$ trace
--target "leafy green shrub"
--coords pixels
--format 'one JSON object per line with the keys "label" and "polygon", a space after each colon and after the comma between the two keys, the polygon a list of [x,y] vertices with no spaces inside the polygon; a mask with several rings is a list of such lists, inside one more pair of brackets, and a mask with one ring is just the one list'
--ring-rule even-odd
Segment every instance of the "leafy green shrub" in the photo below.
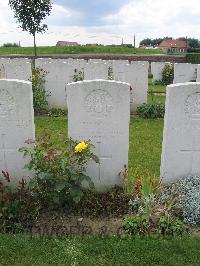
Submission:
{"label": "leafy green shrub", "polygon": [[187,226],[178,218],[176,217],[172,217],[168,215],[163,215],[165,216],[161,216],[159,220],[159,232],[163,235],[181,236],[185,234],[187,230]]}
{"label": "leafy green shrub", "polygon": [[83,81],[84,79],[84,72],[77,69],[74,69],[74,73],[73,80],[75,82],[79,81]]}
{"label": "leafy green shrub", "polygon": [[47,72],[40,68],[33,68],[32,71],[32,80],[33,98],[33,103],[35,112],[39,114],[47,111],[48,105],[47,99],[48,95],[45,90],[44,87],[45,81],[45,77],[47,73]]}
{"label": "leafy green shrub", "polygon": [[21,46],[17,43],[5,43],[4,42],[3,47],[19,47]]}
{"label": "leafy green shrub", "polygon": [[134,235],[145,235],[149,234],[150,224],[150,223],[145,217],[141,216],[130,216],[125,218],[122,225],[123,225],[124,230],[129,234]]}
{"label": "leafy green shrub", "polygon": [[153,83],[155,85],[163,85],[163,84],[162,80],[154,80]]}
{"label": "leafy green shrub", "polygon": [[189,63],[195,63],[199,64],[200,62],[200,53],[196,53],[198,54],[186,54],[186,62]]}
{"label": "leafy green shrub", "polygon": [[138,107],[136,113],[137,111],[137,115],[142,118],[148,119],[163,118],[165,113],[165,106],[164,104],[159,102],[154,101],[151,103],[145,103]]}
{"label": "leafy green shrub", "polygon": [[109,66],[108,71],[108,80],[113,80],[113,71],[112,67]]}
{"label": "leafy green shrub", "polygon": [[165,64],[165,66],[162,72],[162,84],[167,85],[171,84],[173,83],[174,75],[174,68],[173,64],[169,63]]}
{"label": "leafy green shrub", "polygon": [[51,118],[56,117],[66,116],[67,112],[67,111],[60,108],[51,108],[48,112],[48,116],[53,117]]}
{"label": "leafy green shrub", "polygon": [[188,224],[200,224],[200,177],[198,176],[189,176],[191,177],[182,178],[175,182],[167,185],[164,188],[161,195],[161,201],[166,202],[171,195],[173,195],[177,197],[176,204],[175,206],[180,213],[180,214],[183,218],[184,222]]}
{"label": "leafy green shrub", "polygon": [[64,143],[65,143],[63,148],[56,148],[51,140],[49,132],[45,130],[41,136],[40,140],[37,143],[34,148],[23,148],[19,149],[24,153],[25,156],[30,156],[30,163],[27,165],[28,169],[34,172],[34,176],[31,181],[31,185],[40,200],[40,202],[51,208],[61,207],[73,200],[75,202],[79,202],[83,194],[82,183],[85,182],[90,188],[94,187],[93,183],[90,178],[84,174],[86,165],[91,158],[97,162],[98,162],[98,158],[91,152],[91,144],[89,143],[82,142],[78,144],[71,139],[67,138]]}
{"label": "leafy green shrub", "polygon": [[129,204],[130,212],[132,212],[131,216],[125,218],[123,222],[123,227],[126,232],[132,235],[146,235],[158,233],[162,235],[173,235],[171,236],[183,235],[187,230],[186,225],[174,215],[174,206],[175,202],[173,197],[164,202],[160,201],[161,187],[161,183],[159,178],[148,176],[139,176],[134,179],[133,193],[134,197],[133,199],[130,199]]}
{"label": "leafy green shrub", "polygon": [[2,176],[0,176],[0,232],[20,232],[24,230],[22,229],[29,226],[31,222],[35,220],[38,214],[39,208],[40,206],[31,189],[27,183],[23,178],[19,181],[18,186],[12,185],[16,182],[10,177],[9,173],[2,171]]}

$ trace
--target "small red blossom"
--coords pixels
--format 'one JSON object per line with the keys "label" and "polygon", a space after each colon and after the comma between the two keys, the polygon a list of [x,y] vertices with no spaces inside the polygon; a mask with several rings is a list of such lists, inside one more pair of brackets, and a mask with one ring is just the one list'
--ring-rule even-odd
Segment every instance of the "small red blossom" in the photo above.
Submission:
{"label": "small red blossom", "polygon": [[43,158],[47,161],[50,160],[51,160],[55,158],[56,152],[53,152],[51,151],[46,154],[48,155]]}
{"label": "small red blossom", "polygon": [[3,182],[0,181],[0,190],[4,189],[3,188]]}
{"label": "small red blossom", "polygon": [[24,188],[26,184],[26,182],[22,177],[21,181],[19,181],[20,188],[23,189],[24,189]]}
{"label": "small red blossom", "polygon": [[2,173],[3,175],[7,181],[7,182],[11,182],[11,177],[7,171],[3,171],[2,169]]}

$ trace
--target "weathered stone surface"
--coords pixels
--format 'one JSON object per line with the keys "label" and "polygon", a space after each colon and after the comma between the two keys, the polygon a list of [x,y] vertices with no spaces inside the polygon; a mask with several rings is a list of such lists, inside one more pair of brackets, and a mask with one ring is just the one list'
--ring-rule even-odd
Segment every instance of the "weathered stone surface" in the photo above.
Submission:
{"label": "weathered stone surface", "polygon": [[153,79],[156,80],[162,80],[162,72],[164,68],[166,63],[164,62],[152,62],[151,65],[151,72],[153,76]]}
{"label": "weathered stone surface", "polygon": [[197,64],[183,63],[176,63],[178,64],[174,64],[174,79],[173,83],[175,84],[177,83],[181,83],[193,81],[196,81],[197,77]]}
{"label": "weathered stone surface", "polygon": [[192,175],[200,175],[200,83],[190,83],[178,84],[167,86],[166,110],[164,126],[164,130],[161,163],[161,176],[165,182],[178,179],[179,178]]}
{"label": "weathered stone surface", "polygon": [[195,81],[200,82],[200,64],[198,64],[197,67],[197,80]]}
{"label": "weathered stone surface", "polygon": [[121,82],[100,80],[96,80],[92,81],[86,81],[74,83],[67,85],[68,113],[68,133],[74,140],[83,141],[91,140],[91,143],[95,145],[94,153],[100,158],[100,164],[91,161],[87,169],[87,174],[91,177],[95,184],[96,190],[101,191],[108,189],[116,185],[122,185],[122,180],[118,174],[128,162],[129,130],[130,104],[130,92],[129,85]]}
{"label": "weathered stone surface", "polygon": [[125,79],[125,81],[131,85],[131,94],[130,103],[131,113],[133,113],[136,111],[137,107],[147,102],[148,79],[148,70],[149,64],[148,62],[136,61],[138,62],[133,62],[129,65],[126,66]]}
{"label": "weathered stone surface", "polygon": [[12,59],[8,58],[0,58],[0,79],[15,79],[29,81],[31,80],[32,73],[31,66],[31,62],[29,59],[25,58]]}
{"label": "weathered stone surface", "polygon": [[129,61],[127,60],[113,60],[112,62],[113,78],[113,79],[117,81],[121,81],[125,82],[126,78],[127,64],[129,67]]}
{"label": "weathered stone surface", "polygon": [[8,80],[2,79],[0,82],[0,171],[7,171],[11,176],[15,177],[20,178],[27,174],[27,170],[23,169],[27,161],[23,156],[24,155],[17,150],[20,148],[26,146],[30,146],[26,141],[34,140],[35,138],[34,118],[33,107],[32,88],[30,82],[21,81],[17,80]]}
{"label": "weathered stone surface", "polygon": [[84,78],[85,80],[102,79],[107,80],[108,78],[108,65],[103,62],[88,62],[84,67]]}

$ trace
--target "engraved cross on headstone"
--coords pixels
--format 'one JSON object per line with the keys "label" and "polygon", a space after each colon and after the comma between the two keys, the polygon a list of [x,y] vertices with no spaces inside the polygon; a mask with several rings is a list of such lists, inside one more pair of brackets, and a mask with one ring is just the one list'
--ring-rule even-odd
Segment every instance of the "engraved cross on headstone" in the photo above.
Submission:
{"label": "engraved cross on headstone", "polygon": [[101,170],[102,164],[101,166],[102,160],[107,160],[112,159],[112,155],[103,155],[101,152],[101,142],[99,141],[98,143],[97,141],[98,153],[97,155],[99,159],[98,170],[98,175],[100,182],[101,180]]}

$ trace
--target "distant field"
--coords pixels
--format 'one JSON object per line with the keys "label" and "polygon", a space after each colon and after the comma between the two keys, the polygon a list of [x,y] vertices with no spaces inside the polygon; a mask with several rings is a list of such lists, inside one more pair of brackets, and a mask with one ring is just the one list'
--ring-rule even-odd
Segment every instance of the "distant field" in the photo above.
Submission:
{"label": "distant field", "polygon": [[[37,53],[40,54],[163,54],[162,50],[157,49],[151,50],[140,48],[115,47],[102,46],[96,47],[81,46],[75,47],[62,47],[51,46],[47,47],[38,47],[37,49]],[[0,54],[33,54],[33,48],[31,47],[0,47]]]}

